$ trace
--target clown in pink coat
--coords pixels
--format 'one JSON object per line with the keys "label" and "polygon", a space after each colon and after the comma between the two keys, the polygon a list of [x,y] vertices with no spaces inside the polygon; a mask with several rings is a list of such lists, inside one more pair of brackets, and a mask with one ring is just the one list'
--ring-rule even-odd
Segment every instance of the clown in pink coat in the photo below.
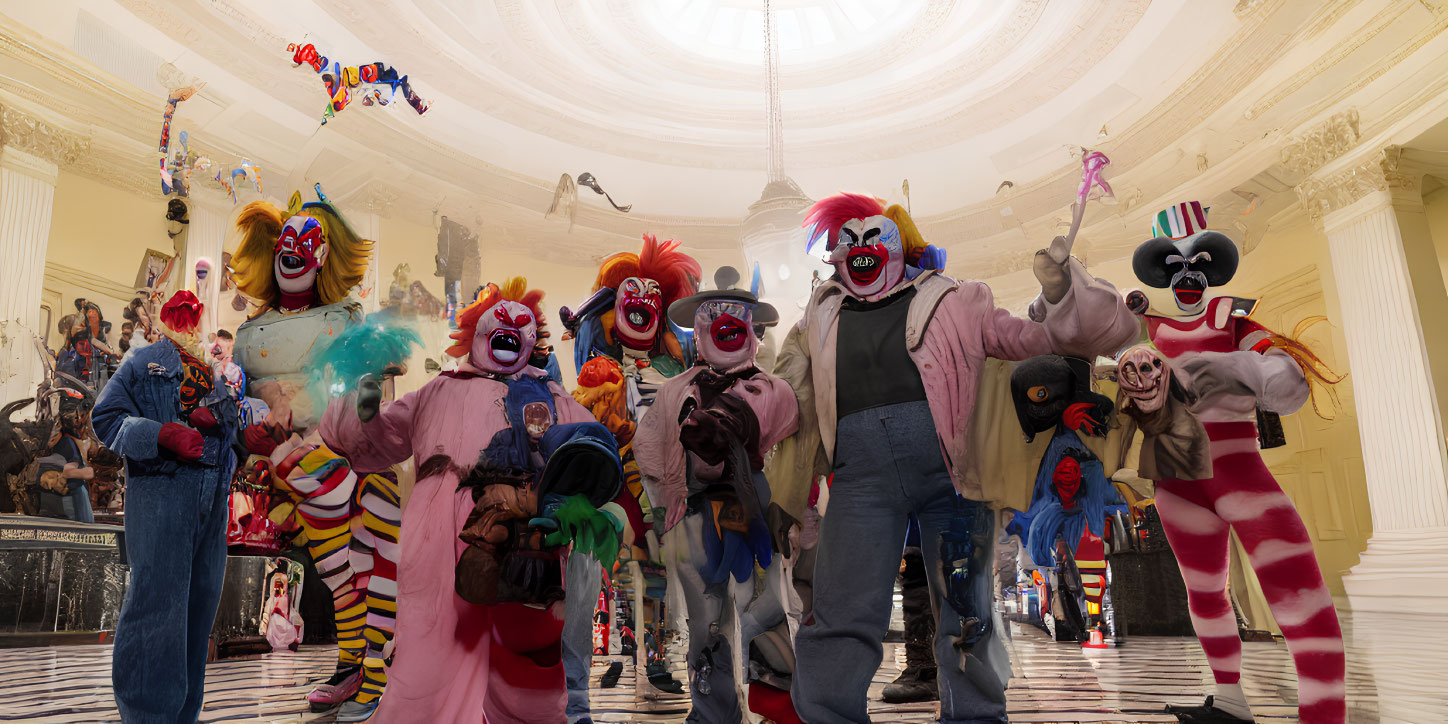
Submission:
{"label": "clown in pink coat", "polygon": [[[541,292],[526,290],[526,280],[514,278],[501,288],[490,284],[460,316],[456,344],[448,353],[464,358],[456,371],[443,373],[418,390],[379,408],[378,395],[364,386],[358,397],[335,400],[324,416],[321,433],[328,446],[364,470],[381,469],[412,457],[419,466],[418,480],[402,516],[398,581],[397,646],[387,693],[373,722],[531,722],[555,724],[564,720],[565,688],[559,641],[563,624],[561,600],[544,605],[514,602],[487,605],[465,601],[459,594],[458,563],[469,546],[459,538],[476,507],[473,495],[459,483],[489,464],[479,458],[503,432],[524,427],[523,420],[509,420],[507,398],[523,390],[533,395],[525,415],[530,435],[535,427],[593,422],[593,416],[542,370],[527,365],[541,328]],[[538,511],[523,509],[522,522]],[[536,447],[522,456],[537,455]]]}
{"label": "clown in pink coat", "polygon": [[1089,275],[1063,236],[1035,256],[1034,271],[1043,288],[1024,320],[996,306],[986,284],[952,279],[934,271],[943,266],[940,250],[927,246],[905,209],[868,196],[841,193],[816,203],[805,217],[811,244],[823,241],[836,274],[815,289],[801,319],[782,345],[775,372],[797,391],[801,413],[800,434],[788,457],[797,462],[771,467],[776,499],[799,502],[815,475],[832,475],[829,504],[819,537],[814,584],[814,622],[799,629],[792,695],[800,718],[813,724],[868,721],[865,695],[879,664],[891,607],[891,596],[909,520],[919,521],[936,626],[935,644],[942,722],[1005,722],[1009,661],[991,616],[991,549],[995,524],[969,449],[970,422],[987,356],[1016,361],[1040,355],[1109,356],[1134,341],[1139,325],[1113,286]]}
{"label": "clown in pink coat", "polygon": [[[675,301],[669,308],[670,321],[681,327],[691,327],[702,363],[664,382],[634,436],[634,453],[651,500],[665,509],[666,535],[681,530],[690,558],[676,573],[685,597],[688,620],[688,658],[692,704],[688,722],[739,722],[743,716],[733,675],[733,654],[725,621],[740,620],[744,645],[771,623],[743,613],[754,592],[754,564],[774,572],[771,535],[764,516],[771,503],[768,483],[762,471],[764,454],[797,429],[798,409],[794,393],[783,381],[754,367],[759,340],[755,330],[778,322],[777,311],[748,291],[718,288]],[[782,622],[784,610],[777,605],[760,604]]]}

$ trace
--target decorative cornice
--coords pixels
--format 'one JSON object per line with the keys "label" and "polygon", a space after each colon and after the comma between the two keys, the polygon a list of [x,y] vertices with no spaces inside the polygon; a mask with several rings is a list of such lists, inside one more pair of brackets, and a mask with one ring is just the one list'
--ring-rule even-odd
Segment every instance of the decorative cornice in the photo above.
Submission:
{"label": "decorative cornice", "polygon": [[1351,108],[1332,116],[1316,127],[1296,137],[1289,139],[1281,151],[1281,162],[1288,169],[1300,174],[1309,174],[1342,155],[1356,145],[1360,137],[1359,124],[1359,114],[1356,108]]}
{"label": "decorative cornice", "polygon": [[1305,180],[1295,188],[1299,200],[1310,219],[1319,222],[1327,215],[1347,207],[1371,194],[1395,189],[1408,190],[1415,188],[1416,180],[1399,168],[1400,148],[1390,146],[1346,168],[1326,175]]}
{"label": "decorative cornice", "polygon": [[8,104],[0,105],[0,146],[12,147],[48,160],[61,167],[73,166],[89,152],[91,143],[90,139],[64,130],[27,114]]}

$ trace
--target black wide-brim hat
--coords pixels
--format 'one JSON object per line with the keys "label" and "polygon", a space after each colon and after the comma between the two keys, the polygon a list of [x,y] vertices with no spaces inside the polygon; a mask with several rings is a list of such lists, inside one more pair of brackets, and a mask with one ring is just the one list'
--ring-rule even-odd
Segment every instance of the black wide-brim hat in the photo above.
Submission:
{"label": "black wide-brim hat", "polygon": [[695,316],[699,306],[708,301],[732,301],[753,305],[753,323],[765,326],[775,326],[779,321],[778,312],[772,305],[759,301],[756,295],[746,290],[736,289],[702,291],[674,302],[668,309],[668,316],[671,322],[682,328],[693,329]]}

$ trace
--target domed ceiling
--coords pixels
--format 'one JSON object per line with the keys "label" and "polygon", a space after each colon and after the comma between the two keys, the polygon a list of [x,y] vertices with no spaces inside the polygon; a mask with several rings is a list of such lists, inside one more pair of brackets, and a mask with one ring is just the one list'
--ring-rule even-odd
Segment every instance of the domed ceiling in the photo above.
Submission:
{"label": "domed ceiling", "polygon": [[[89,111],[96,160],[154,176],[155,135],[166,90],[201,80],[208,85],[177,112],[177,128],[190,130],[193,146],[220,157],[255,159],[276,195],[321,180],[332,195],[424,219],[434,210],[497,225],[507,237],[593,251],[649,229],[699,248],[739,249],[740,223],[766,184],[769,145],[762,0],[54,0],[5,9],[26,36],[4,51],[28,67],[0,73],[3,89],[74,116]],[[1242,149],[1253,149],[1255,168],[1212,182],[1218,195],[1263,169],[1285,137],[1379,76],[1377,45],[1406,37],[1414,49],[1433,36],[1415,7],[1162,0],[771,0],[778,40],[784,171],[811,198],[848,188],[907,202],[933,240],[974,261],[1023,251],[1022,222],[1038,237],[1068,205],[1080,167],[1071,152],[1083,145],[1105,148],[1137,201],[1199,192],[1193,180]],[[404,74],[432,108],[421,117],[400,102],[387,109],[350,107],[319,126],[327,96],[314,70],[293,63],[288,44],[310,43],[345,67],[381,60]],[[621,214],[584,189],[573,226],[543,220],[560,175],[588,171],[630,214]],[[1268,191],[1292,187],[1280,178]]]}

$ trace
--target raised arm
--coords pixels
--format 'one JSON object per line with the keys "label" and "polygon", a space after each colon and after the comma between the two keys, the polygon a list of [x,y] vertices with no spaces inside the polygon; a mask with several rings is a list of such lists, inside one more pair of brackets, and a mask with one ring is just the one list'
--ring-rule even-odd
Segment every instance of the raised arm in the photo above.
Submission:
{"label": "raised arm", "polygon": [[320,433],[327,446],[350,462],[356,470],[367,472],[383,470],[412,456],[412,441],[415,416],[420,406],[420,398],[429,391],[429,385],[396,401],[383,404],[375,416],[369,422],[363,422],[357,413],[356,393],[333,399],[325,411],[320,427]]}

